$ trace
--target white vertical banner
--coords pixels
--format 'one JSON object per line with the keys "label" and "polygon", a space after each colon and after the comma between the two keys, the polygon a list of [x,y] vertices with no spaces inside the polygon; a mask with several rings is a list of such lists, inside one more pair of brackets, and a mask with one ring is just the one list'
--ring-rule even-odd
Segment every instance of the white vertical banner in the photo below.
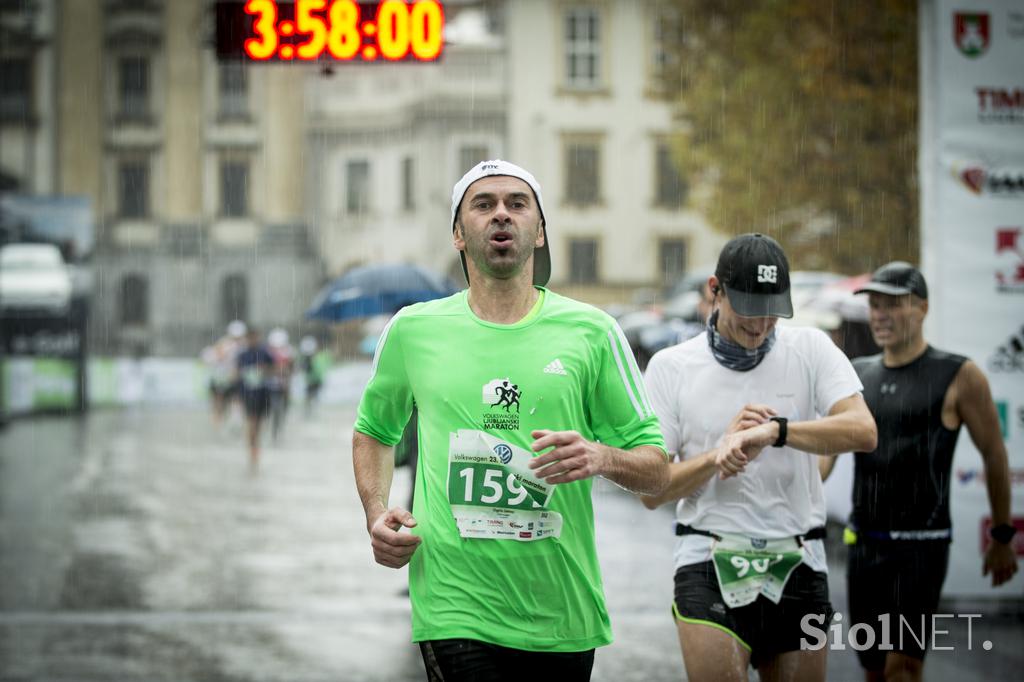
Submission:
{"label": "white vertical banner", "polygon": [[[987,374],[1000,415],[1001,429],[1010,459],[1013,522],[1024,531],[1024,4],[1017,0],[921,0],[920,7],[921,110],[920,143],[922,265],[931,291],[925,337],[936,347],[968,356]],[[951,487],[954,536],[944,594],[948,597],[1024,597],[1024,572],[1007,585],[994,590],[980,572],[990,514],[981,457],[966,433],[961,434],[954,460]],[[1024,553],[1023,531],[1014,539],[1018,555]]]}

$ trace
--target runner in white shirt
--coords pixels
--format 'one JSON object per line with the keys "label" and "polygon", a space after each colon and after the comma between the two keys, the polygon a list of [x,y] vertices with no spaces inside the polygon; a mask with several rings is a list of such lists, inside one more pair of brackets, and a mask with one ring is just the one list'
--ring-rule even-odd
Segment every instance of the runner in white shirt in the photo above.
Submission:
{"label": "runner in white shirt", "polygon": [[824,547],[825,506],[816,456],[875,449],[876,427],[861,395],[862,386],[849,361],[825,334],[815,329],[775,328],[778,317],[792,317],[788,262],[780,244],[766,236],[747,233],[726,243],[709,285],[716,299],[706,333],[654,355],[645,378],[649,397],[660,421],[668,452],[675,454],[669,487],[659,496],[641,498],[650,509],[677,499],[674,612],[688,679],[695,681],[747,680],[748,664],[757,668],[762,680],[825,680],[826,649],[800,651],[802,617],[808,614],[831,620]]}

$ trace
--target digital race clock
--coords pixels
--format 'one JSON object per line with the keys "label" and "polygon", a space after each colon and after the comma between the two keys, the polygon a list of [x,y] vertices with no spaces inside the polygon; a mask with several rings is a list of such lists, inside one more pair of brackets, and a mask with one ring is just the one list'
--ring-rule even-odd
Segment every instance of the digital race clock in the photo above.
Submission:
{"label": "digital race clock", "polygon": [[283,2],[272,0],[220,0],[216,5],[216,48],[218,57],[263,61],[309,61],[327,59],[346,61],[433,61],[439,58],[443,45],[444,14],[442,4],[436,0],[385,0],[381,2],[356,2],[352,0],[298,0]]}

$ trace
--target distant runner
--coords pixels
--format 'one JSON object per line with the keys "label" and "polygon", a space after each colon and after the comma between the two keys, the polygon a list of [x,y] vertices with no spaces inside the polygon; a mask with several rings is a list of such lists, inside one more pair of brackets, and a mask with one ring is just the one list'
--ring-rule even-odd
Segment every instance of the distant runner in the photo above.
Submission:
{"label": "distant runner", "polygon": [[206,366],[210,376],[209,389],[211,400],[211,408],[214,425],[219,428],[227,415],[235,389],[235,371],[236,357],[242,346],[247,331],[245,323],[236,319],[229,324],[225,334],[213,344],[203,349],[200,357]]}
{"label": "distant runner", "polygon": [[260,461],[260,432],[263,421],[269,413],[270,405],[270,380],[274,367],[274,359],[262,341],[257,329],[249,327],[246,339],[247,345],[238,355],[236,360],[238,392],[247,417],[246,437],[250,456],[250,469],[252,473],[258,473]]}

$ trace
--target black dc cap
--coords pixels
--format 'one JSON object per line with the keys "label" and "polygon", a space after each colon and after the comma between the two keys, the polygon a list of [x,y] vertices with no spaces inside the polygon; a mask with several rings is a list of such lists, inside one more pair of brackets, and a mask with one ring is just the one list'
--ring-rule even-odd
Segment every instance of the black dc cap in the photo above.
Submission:
{"label": "black dc cap", "polygon": [[794,315],[790,292],[789,264],[781,245],[772,238],[762,234],[752,233],[739,236],[726,243],[720,254],[715,275],[725,289],[731,306],[736,313],[745,317],[775,317],[790,318]]}

